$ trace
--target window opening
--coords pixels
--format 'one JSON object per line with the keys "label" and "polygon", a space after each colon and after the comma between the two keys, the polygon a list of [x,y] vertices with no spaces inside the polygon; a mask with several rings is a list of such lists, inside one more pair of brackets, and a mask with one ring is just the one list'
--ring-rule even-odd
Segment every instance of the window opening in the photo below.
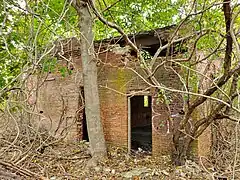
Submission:
{"label": "window opening", "polygon": [[144,107],[149,107],[149,97],[148,96],[144,96]]}

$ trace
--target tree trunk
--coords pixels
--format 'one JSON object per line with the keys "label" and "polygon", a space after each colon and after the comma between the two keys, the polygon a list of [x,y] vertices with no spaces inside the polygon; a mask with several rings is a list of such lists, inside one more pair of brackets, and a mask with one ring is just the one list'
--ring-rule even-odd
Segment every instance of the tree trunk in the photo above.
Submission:
{"label": "tree trunk", "polygon": [[190,145],[192,141],[193,141],[191,137],[187,136],[183,137],[182,136],[178,136],[177,139],[175,136],[174,141],[174,149],[172,155],[172,161],[175,165],[179,166],[184,165],[189,155]]}
{"label": "tree trunk", "polygon": [[78,6],[79,14],[80,21],[79,22],[81,35],[80,42],[81,54],[83,73],[84,94],[85,98],[85,109],[89,139],[92,157],[92,159],[98,159],[106,156],[106,147],[100,115],[100,108],[98,88],[97,77],[97,71],[96,60],[94,52],[94,37],[92,29],[93,21],[89,8],[88,4],[84,1],[80,1]]}

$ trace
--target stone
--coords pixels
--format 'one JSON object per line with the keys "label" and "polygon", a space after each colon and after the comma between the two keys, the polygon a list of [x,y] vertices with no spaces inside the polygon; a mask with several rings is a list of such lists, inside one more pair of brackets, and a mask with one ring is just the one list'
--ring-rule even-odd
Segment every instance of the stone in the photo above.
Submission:
{"label": "stone", "polygon": [[101,167],[97,166],[95,168],[94,166],[94,170],[97,172],[100,172],[101,171]]}
{"label": "stone", "polygon": [[115,169],[112,169],[111,173],[114,174],[116,173]]}
{"label": "stone", "polygon": [[132,179],[130,178],[134,177],[147,174],[148,172],[149,174],[149,170],[146,168],[137,168],[133,169],[130,171],[122,173],[122,177],[128,179]]}

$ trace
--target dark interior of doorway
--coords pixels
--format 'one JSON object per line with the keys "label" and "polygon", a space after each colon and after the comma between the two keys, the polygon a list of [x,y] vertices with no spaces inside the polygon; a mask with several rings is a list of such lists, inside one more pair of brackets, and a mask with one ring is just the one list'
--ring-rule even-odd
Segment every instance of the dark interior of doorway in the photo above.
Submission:
{"label": "dark interior of doorway", "polygon": [[152,150],[152,108],[151,104],[152,99],[151,96],[134,96],[130,98],[131,114],[131,149],[134,150],[139,150],[139,148],[140,148],[145,151],[151,152]]}
{"label": "dark interior of doorway", "polygon": [[89,140],[87,128],[86,116],[85,111],[85,107],[83,111],[83,115],[82,130],[82,139],[88,142],[89,142]]}
{"label": "dark interior of doorway", "polygon": [[[80,140],[84,140],[88,142],[89,142],[89,138],[87,128],[87,124],[86,117],[85,108],[83,108],[81,112],[82,113],[82,117],[81,130],[80,130],[82,133],[82,139]],[[79,101],[79,107],[81,107],[85,104],[84,99],[85,101],[84,94],[84,89],[82,86],[80,89],[81,94],[80,92]]]}

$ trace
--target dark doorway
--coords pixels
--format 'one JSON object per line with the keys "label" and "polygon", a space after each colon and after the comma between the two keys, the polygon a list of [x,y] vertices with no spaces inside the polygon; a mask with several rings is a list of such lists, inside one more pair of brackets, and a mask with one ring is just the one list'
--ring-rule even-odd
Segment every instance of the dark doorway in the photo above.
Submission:
{"label": "dark doorway", "polygon": [[130,104],[131,132],[131,149],[135,150],[139,150],[139,148],[140,148],[145,151],[151,151],[152,149],[152,100],[151,96],[134,96],[130,98]]}
{"label": "dark doorway", "polygon": [[84,107],[83,112],[82,127],[82,139],[88,142],[89,142],[89,140],[87,128],[86,116],[85,112],[85,108]]}
{"label": "dark doorway", "polygon": [[82,109],[79,111],[80,121],[82,122],[79,122],[80,126],[79,128],[79,132],[81,132],[81,139],[79,140],[84,140],[88,142],[89,142],[89,140],[87,128],[87,124],[85,110],[85,106],[84,108],[85,103],[84,100],[85,102],[84,93],[84,88],[82,87],[80,87],[79,100],[79,109]]}

